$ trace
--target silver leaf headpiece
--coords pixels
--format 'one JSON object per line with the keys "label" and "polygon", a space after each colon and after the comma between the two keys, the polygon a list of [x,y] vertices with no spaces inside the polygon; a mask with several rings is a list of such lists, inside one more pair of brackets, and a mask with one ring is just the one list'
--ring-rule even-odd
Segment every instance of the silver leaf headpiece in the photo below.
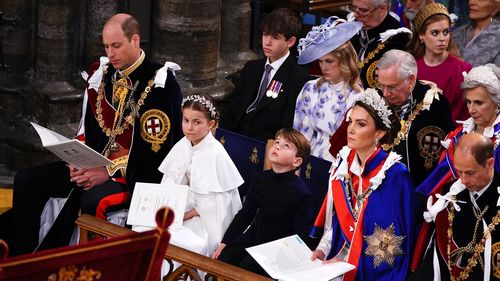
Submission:
{"label": "silver leaf headpiece", "polygon": [[182,109],[184,106],[185,102],[190,101],[196,102],[200,104],[207,109],[210,114],[210,116],[213,120],[217,120],[218,118],[218,113],[216,108],[211,101],[207,99],[203,96],[194,94],[196,95],[190,95],[186,97],[182,100],[181,107]]}
{"label": "silver leaf headpiece", "polygon": [[388,107],[385,101],[379,94],[375,89],[368,88],[363,93],[356,96],[356,102],[360,102],[373,108],[374,110],[381,119],[384,125],[389,129],[391,129],[391,122],[389,118],[392,112]]}

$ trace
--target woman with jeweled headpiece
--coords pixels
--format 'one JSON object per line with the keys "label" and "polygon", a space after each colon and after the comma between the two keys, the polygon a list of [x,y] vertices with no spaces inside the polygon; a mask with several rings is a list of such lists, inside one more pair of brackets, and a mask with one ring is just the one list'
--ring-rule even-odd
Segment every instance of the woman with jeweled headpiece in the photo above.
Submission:
{"label": "woman with jeweled headpiece", "polygon": [[331,17],[322,25],[313,27],[306,37],[299,40],[299,55],[298,64],[306,64],[318,60],[322,74],[320,78],[307,82],[302,89],[297,99],[293,127],[305,135],[310,142],[312,155],[326,160],[333,161],[333,157],[329,152],[330,145],[329,139],[340,126],[345,114],[353,105],[355,96],[362,91],[359,80],[359,71],[356,64],[357,55],[349,40],[362,28],[361,22],[347,22],[336,17]]}
{"label": "woman with jeweled headpiece", "polygon": [[[449,186],[459,178],[453,167],[453,157],[456,144],[462,135],[472,132],[476,132],[491,139],[494,143],[495,150],[494,155],[495,159],[500,159],[500,149],[497,147],[500,142],[500,68],[492,64],[486,64],[488,65],[475,67],[468,73],[463,73],[464,78],[461,87],[464,92],[464,101],[471,116],[470,118],[461,123],[461,125],[448,135],[446,140],[441,143],[446,149],[442,154],[439,162],[434,171],[417,187],[416,191],[426,196],[430,196],[438,194],[446,194],[449,190]],[[430,238],[431,225],[424,224],[419,235],[415,253],[414,261],[411,268],[416,269],[421,259]],[[429,210],[424,217],[428,223],[432,222],[437,214],[436,209]],[[495,171],[500,172],[500,161],[495,161],[494,166]],[[434,202],[428,201],[430,206]]]}
{"label": "woman with jeweled headpiece", "polygon": [[353,270],[345,273],[342,280],[405,280],[411,255],[411,249],[416,235],[414,186],[409,172],[405,166],[399,162],[401,156],[394,152],[385,152],[380,146],[392,142],[400,127],[399,119],[395,116],[382,97],[374,89],[367,89],[364,93],[357,96],[352,110],[348,114],[347,146],[341,149],[332,167],[328,192],[313,229],[311,236],[322,237],[319,244],[310,259],[319,259],[328,262],[345,261],[357,267]]}
{"label": "woman with jeweled headpiece", "polygon": [[469,117],[466,105],[463,102],[463,93],[460,85],[463,80],[462,71],[468,72],[473,67],[467,62],[462,60],[459,56],[459,52],[451,37],[451,20],[447,9],[443,4],[437,3],[427,4],[417,12],[414,20],[413,31],[413,36],[409,44],[409,51],[415,56],[418,70],[417,77],[420,80],[425,80],[433,82],[441,89],[448,100],[450,105],[453,121],[463,121]]}

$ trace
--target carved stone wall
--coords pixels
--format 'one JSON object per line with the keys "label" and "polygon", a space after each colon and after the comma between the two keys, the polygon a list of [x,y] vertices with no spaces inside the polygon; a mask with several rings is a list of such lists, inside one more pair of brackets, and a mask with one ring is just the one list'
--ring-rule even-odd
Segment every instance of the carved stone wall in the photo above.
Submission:
{"label": "carved stone wall", "polygon": [[[141,5],[131,5],[129,1],[101,0],[1,0],[0,8],[4,18],[0,27],[0,37],[6,64],[5,70],[0,69],[0,153],[0,185],[12,184],[12,176],[17,170],[57,159],[41,146],[39,138],[29,124],[30,121],[46,126],[69,137],[74,136],[81,116],[82,81],[78,74],[105,52],[102,47],[101,30],[107,18],[118,12],[128,12],[134,15],[134,9],[140,9]],[[219,99],[231,91],[234,86],[226,78],[231,70],[221,68],[221,64],[231,65],[231,69],[240,69],[248,48],[249,28],[249,0],[152,0],[151,7],[142,7],[148,11],[152,10],[153,15],[144,17],[145,11],[137,11],[143,21],[152,20],[141,26],[151,26],[151,31],[147,30],[147,35],[151,34],[151,41],[147,41],[151,48],[150,57],[159,63],[169,60],[180,64],[182,68],[177,77],[185,95],[195,92],[205,92]],[[221,59],[220,52],[224,54],[226,62]],[[221,23],[221,13],[225,15]],[[233,58],[234,62],[226,61]]]}

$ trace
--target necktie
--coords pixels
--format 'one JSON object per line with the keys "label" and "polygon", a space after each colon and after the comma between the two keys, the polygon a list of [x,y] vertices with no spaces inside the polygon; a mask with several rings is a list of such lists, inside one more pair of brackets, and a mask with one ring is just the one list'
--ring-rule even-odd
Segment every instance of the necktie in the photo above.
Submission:
{"label": "necktie", "polygon": [[246,113],[248,113],[256,109],[258,104],[264,95],[266,91],[269,80],[269,76],[270,72],[273,68],[270,64],[267,64],[265,68],[264,76],[259,88],[258,94],[254,102],[247,108]]}

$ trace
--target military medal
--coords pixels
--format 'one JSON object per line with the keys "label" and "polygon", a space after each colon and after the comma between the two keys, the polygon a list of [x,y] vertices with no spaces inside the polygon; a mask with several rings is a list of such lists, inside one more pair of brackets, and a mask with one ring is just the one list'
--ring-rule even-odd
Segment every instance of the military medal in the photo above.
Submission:
{"label": "military medal", "polygon": [[275,80],[272,80],[270,84],[266,93],[267,98],[268,97],[272,97],[273,99],[277,98],[281,90],[283,83]]}

